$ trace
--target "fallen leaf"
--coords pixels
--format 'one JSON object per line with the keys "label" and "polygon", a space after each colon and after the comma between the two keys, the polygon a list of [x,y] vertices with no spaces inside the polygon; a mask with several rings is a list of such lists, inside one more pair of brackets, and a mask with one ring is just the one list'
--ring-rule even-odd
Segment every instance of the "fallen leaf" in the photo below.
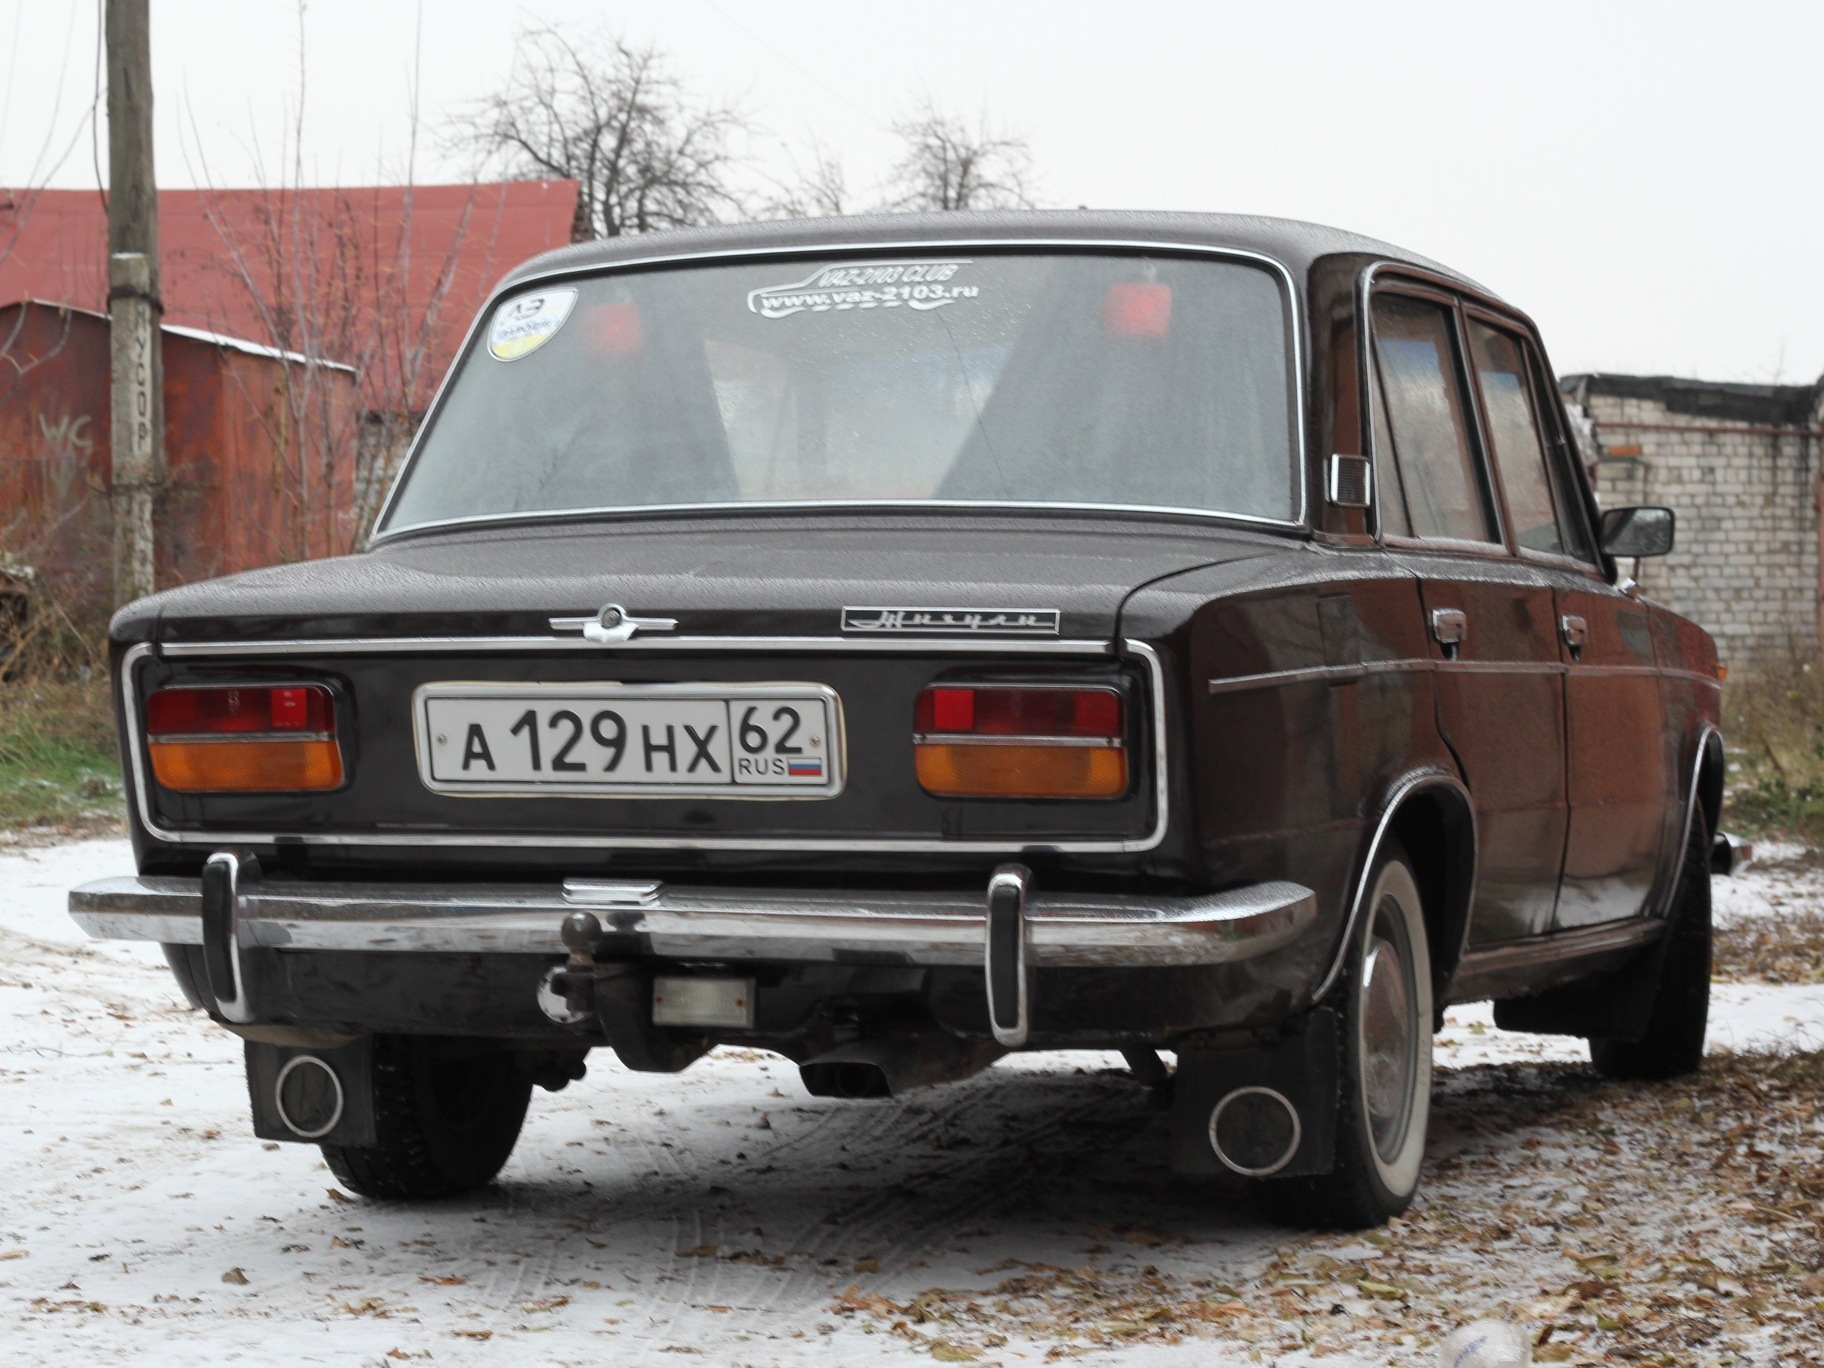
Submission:
{"label": "fallen leaf", "polygon": [[957,1363],[974,1361],[978,1356],[976,1352],[964,1346],[958,1345],[944,1339],[938,1339],[931,1342],[930,1353],[933,1358],[943,1362]]}
{"label": "fallen leaf", "polygon": [[228,1270],[221,1275],[221,1281],[226,1284],[241,1286],[248,1285],[249,1281],[243,1270],[239,1267],[235,1267]]}

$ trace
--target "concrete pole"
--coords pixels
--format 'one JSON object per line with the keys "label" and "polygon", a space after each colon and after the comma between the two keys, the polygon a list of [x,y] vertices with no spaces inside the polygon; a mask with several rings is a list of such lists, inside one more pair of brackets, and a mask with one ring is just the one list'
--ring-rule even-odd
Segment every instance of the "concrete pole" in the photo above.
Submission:
{"label": "concrete pole", "polygon": [[111,429],[114,598],[117,606],[154,591],[155,505],[165,472],[156,183],[153,156],[148,0],[106,0],[110,163],[109,226],[109,300],[111,324]]}

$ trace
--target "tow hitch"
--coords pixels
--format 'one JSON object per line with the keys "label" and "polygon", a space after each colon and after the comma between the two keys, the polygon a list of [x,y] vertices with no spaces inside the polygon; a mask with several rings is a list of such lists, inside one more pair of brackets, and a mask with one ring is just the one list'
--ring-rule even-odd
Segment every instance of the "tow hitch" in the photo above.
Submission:
{"label": "tow hitch", "polygon": [[711,1042],[706,1035],[657,1026],[651,1019],[652,977],[638,960],[622,958],[600,960],[596,957],[612,947],[614,934],[605,931],[597,915],[579,910],[566,916],[559,932],[569,953],[564,966],[549,973],[541,987],[541,1004],[552,1019],[573,1023],[597,1017],[616,1056],[629,1069],[645,1072],[677,1073],[707,1052]]}

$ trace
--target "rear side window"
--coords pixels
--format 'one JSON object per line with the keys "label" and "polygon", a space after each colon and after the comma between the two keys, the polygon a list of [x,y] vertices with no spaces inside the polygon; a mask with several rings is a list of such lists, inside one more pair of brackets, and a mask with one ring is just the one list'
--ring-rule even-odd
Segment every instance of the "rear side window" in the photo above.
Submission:
{"label": "rear side window", "polygon": [[1524,549],[1589,559],[1588,544],[1562,475],[1552,461],[1540,427],[1524,353],[1518,339],[1479,320],[1470,321],[1471,348],[1494,456],[1518,544]]}
{"label": "rear side window", "polygon": [[1415,298],[1385,295],[1376,297],[1373,310],[1376,358],[1395,473],[1400,481],[1413,536],[1479,541],[1496,541],[1493,521],[1476,467],[1452,319],[1445,307]]}

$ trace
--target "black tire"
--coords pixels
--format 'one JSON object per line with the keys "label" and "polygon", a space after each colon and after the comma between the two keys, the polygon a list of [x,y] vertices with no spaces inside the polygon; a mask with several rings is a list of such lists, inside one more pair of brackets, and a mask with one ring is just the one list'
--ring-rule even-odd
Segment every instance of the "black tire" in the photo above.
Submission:
{"label": "black tire", "polygon": [[478,1053],[431,1038],[382,1034],[374,1039],[372,1076],[377,1142],[371,1146],[319,1146],[330,1169],[346,1188],[369,1198],[411,1200],[452,1196],[481,1187],[496,1177],[515,1145],[527,1111],[532,1082],[506,1053]]}
{"label": "black tire", "polygon": [[1407,1208],[1417,1191],[1424,1156],[1431,1090],[1433,996],[1428,941],[1418,886],[1404,852],[1390,844],[1371,873],[1360,925],[1353,930],[1343,981],[1333,1001],[1343,1018],[1342,1065],[1334,1167],[1330,1174],[1260,1181],[1255,1189],[1262,1206],[1279,1221],[1318,1229],[1351,1230],[1378,1226]]}
{"label": "black tire", "polygon": [[1666,947],[1646,1033],[1637,1040],[1589,1037],[1591,1060],[1598,1072],[1612,1080],[1661,1081],[1695,1072],[1703,1063],[1712,969],[1712,907],[1709,860],[1710,837],[1701,814],[1696,816],[1668,918]]}

